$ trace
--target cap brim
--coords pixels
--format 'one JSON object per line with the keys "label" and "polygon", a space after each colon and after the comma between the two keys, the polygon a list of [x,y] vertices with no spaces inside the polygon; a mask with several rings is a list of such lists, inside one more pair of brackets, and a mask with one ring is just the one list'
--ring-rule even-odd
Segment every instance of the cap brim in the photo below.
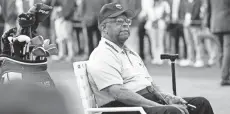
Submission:
{"label": "cap brim", "polygon": [[116,17],[120,15],[124,14],[128,17],[126,18],[131,18],[135,17],[135,14],[132,10],[128,9],[127,10],[123,10],[115,13],[107,17],[112,17],[110,18]]}

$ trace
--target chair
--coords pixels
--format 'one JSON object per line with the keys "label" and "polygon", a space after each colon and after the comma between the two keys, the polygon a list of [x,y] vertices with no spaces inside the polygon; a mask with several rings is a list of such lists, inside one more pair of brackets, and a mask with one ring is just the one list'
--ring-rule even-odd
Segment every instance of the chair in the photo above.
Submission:
{"label": "chair", "polygon": [[85,114],[92,114],[104,112],[129,112],[138,111],[142,114],[146,114],[142,107],[123,107],[105,108],[100,108],[98,107],[93,93],[89,83],[88,81],[87,68],[87,64],[86,66],[87,61],[81,61],[79,62],[75,62],[73,63],[74,71],[76,77],[77,85],[78,83],[78,88],[80,92],[80,95],[82,102],[84,113]]}

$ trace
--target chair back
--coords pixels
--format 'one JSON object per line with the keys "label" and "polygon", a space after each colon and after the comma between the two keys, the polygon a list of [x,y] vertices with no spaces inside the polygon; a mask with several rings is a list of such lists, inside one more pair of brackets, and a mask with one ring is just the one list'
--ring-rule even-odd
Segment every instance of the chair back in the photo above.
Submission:
{"label": "chair back", "polygon": [[[75,62],[73,63],[74,71],[76,79],[78,86],[79,92],[80,90],[80,95],[82,102],[83,107],[85,111],[87,110],[85,109],[91,108],[95,108],[96,106],[95,98],[91,88],[90,85],[89,81],[88,78],[89,80],[87,73],[87,61],[81,61],[79,62]],[[86,113],[88,112],[84,112]]]}

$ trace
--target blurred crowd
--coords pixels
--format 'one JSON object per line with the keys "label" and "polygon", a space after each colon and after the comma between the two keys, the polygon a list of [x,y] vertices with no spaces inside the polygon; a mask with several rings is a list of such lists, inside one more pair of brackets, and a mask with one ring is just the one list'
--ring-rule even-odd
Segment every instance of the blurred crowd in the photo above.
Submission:
{"label": "blurred crowd", "polygon": [[53,9],[50,17],[43,22],[38,28],[38,34],[42,35],[46,39],[50,39],[52,43],[57,43],[59,51],[58,55],[52,56],[52,60],[65,60],[69,61],[73,60],[77,57],[81,57],[85,61],[89,56],[100,40],[101,37],[98,28],[97,18],[100,8],[106,3],[117,2],[126,8],[135,11],[136,16],[133,20],[130,28],[131,34],[127,44],[132,49],[138,52],[143,60],[151,60],[151,63],[159,65],[163,64],[163,62],[160,58],[160,54],[167,53],[180,54],[178,65],[183,66],[203,67],[206,65],[214,65],[217,61],[219,49],[219,44],[215,35],[210,32],[207,23],[207,4],[206,0],[0,0],[0,34],[7,30],[16,26],[17,24],[17,16],[23,12],[27,12],[29,8],[33,6],[34,4],[42,2],[53,7]]}

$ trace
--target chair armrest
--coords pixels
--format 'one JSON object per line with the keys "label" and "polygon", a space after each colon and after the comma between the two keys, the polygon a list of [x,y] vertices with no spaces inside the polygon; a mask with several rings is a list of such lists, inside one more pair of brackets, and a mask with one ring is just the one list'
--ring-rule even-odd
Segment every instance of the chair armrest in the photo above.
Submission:
{"label": "chair armrest", "polygon": [[113,108],[90,108],[86,110],[89,112],[129,112],[138,111],[142,114],[146,114],[146,113],[143,109],[142,107],[115,107]]}

